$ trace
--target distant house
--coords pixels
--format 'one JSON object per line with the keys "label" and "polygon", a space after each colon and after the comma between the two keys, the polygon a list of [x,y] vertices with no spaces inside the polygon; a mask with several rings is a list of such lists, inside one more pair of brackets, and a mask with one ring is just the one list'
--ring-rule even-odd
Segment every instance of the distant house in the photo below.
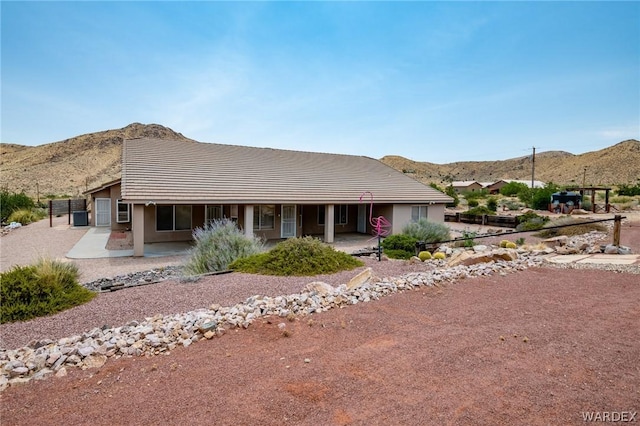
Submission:
{"label": "distant house", "polygon": [[[135,256],[144,256],[144,243],[192,240],[192,230],[216,219],[227,218],[236,221],[246,234],[257,234],[266,239],[277,239],[308,235],[322,236],[326,242],[333,242],[335,234],[352,232],[371,233],[370,214],[374,217],[383,216],[392,223],[392,232],[397,233],[409,222],[425,217],[432,221],[444,222],[444,206],[452,201],[450,197],[401,173],[375,159],[359,156],[306,152],[182,141],[151,139],[125,139],[123,146],[121,179],[88,191],[93,203],[92,226],[109,226],[113,229],[132,229]],[[373,212],[369,208],[370,192],[374,196]]]}
{"label": "distant house", "polygon": [[[531,180],[500,180],[484,187],[489,191],[490,194],[495,194],[499,193],[501,188],[509,183],[514,182],[525,184],[527,187],[532,188]],[[533,185],[534,188],[543,188],[545,185],[545,183],[540,181],[534,180]]]}
{"label": "distant house", "polygon": [[482,190],[483,188],[482,184],[476,181],[455,181],[451,184],[456,193],[467,192],[473,192]]}

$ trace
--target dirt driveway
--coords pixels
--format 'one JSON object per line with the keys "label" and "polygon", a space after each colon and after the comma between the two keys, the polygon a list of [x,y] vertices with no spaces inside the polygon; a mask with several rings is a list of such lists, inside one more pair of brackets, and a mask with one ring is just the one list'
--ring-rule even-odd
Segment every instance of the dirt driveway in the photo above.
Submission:
{"label": "dirt driveway", "polygon": [[[169,356],[111,359],[102,368],[82,371],[70,369],[67,376],[11,387],[0,394],[0,425],[64,424],[69,425],[155,425],[159,424],[272,425],[409,425],[584,424],[584,416],[614,412],[629,419],[640,407],[640,275],[597,270],[538,268],[505,275],[462,280],[439,288],[425,288],[289,321],[277,318],[257,322],[246,330],[229,331],[226,335],[172,351]],[[626,243],[640,253],[640,226],[636,223],[624,233]],[[278,325],[285,321],[285,334]]]}

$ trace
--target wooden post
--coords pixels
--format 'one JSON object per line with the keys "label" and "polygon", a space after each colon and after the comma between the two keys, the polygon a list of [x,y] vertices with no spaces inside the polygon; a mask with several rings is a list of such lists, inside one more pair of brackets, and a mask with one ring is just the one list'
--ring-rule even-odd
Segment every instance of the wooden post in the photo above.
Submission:
{"label": "wooden post", "polygon": [[71,199],[68,199],[68,224],[71,225]]}
{"label": "wooden post", "polygon": [[51,200],[49,200],[49,211],[50,227],[52,227],[52,223],[53,209],[53,201]]}
{"label": "wooden post", "polygon": [[614,218],[613,239],[613,245],[619,247],[620,243],[621,218],[621,215],[615,215]]}

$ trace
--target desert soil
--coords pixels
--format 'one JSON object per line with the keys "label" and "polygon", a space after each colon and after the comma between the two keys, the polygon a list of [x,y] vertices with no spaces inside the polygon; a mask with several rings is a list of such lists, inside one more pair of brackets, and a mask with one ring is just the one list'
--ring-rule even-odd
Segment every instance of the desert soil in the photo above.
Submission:
{"label": "desert soil", "polygon": [[[423,288],[290,321],[278,318],[259,320],[246,330],[232,330],[223,336],[172,351],[168,356],[110,359],[101,369],[69,370],[69,375],[9,388],[0,395],[0,421],[2,425],[39,424],[142,424],[298,425],[441,424],[583,424],[583,412],[640,412],[640,283],[637,275],[599,270],[558,269],[542,267],[505,275],[466,279],[435,288]],[[640,254],[640,222],[623,227],[623,242]],[[285,321],[286,334],[277,325]],[[144,303],[139,297],[130,303]]]}

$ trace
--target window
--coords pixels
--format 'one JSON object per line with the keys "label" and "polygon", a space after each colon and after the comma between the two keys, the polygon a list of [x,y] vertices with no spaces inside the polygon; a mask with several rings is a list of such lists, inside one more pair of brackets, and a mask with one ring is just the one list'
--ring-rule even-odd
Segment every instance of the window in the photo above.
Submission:
{"label": "window", "polygon": [[415,222],[416,222],[421,218],[427,218],[427,206],[425,205],[419,205],[415,206],[412,206],[411,211],[411,220]]}
{"label": "window", "polygon": [[259,205],[254,207],[254,211],[253,230],[270,230],[274,229],[275,217],[275,205]]}
{"label": "window", "polygon": [[191,205],[158,205],[156,208],[156,231],[166,231],[191,230]]}
{"label": "window", "polygon": [[130,221],[130,204],[126,203],[125,203],[121,200],[117,200],[117,218],[116,222],[119,223],[129,223]]}
{"label": "window", "polygon": [[[346,225],[348,222],[348,205],[334,205],[334,224],[339,225]],[[325,225],[325,205],[318,205],[318,225]]]}

